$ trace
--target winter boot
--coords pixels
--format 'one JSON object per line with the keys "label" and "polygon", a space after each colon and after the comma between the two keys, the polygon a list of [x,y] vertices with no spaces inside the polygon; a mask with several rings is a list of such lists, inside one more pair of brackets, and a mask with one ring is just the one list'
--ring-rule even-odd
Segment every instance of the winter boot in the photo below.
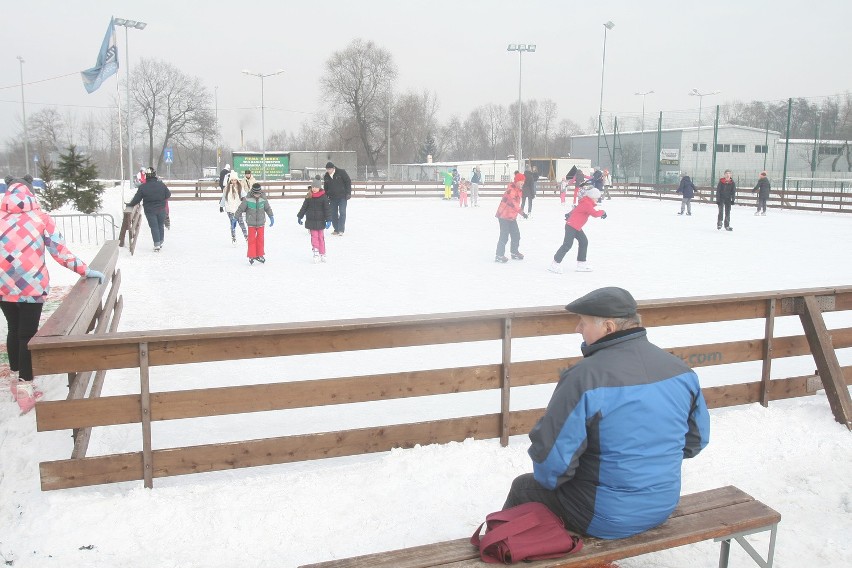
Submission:
{"label": "winter boot", "polygon": [[32,381],[17,381],[16,399],[22,414],[29,412],[35,406],[36,402],[42,398],[43,393],[34,389]]}
{"label": "winter boot", "polygon": [[316,264],[320,262],[320,258],[319,251],[316,249],[312,249],[313,255],[313,263]]}
{"label": "winter boot", "polygon": [[522,253],[518,252],[513,252],[515,253],[511,253],[511,258],[517,260],[522,260],[524,259],[524,255]]}
{"label": "winter boot", "polygon": [[495,262],[502,263],[506,263],[508,262],[508,258],[504,256],[497,255],[496,257],[495,255]]}
{"label": "winter boot", "polygon": [[591,272],[592,268],[590,267],[586,261],[578,261],[577,264],[576,271],[579,272]]}
{"label": "winter boot", "polygon": [[559,263],[554,260],[548,268],[547,270],[553,273],[560,274],[562,274],[563,271],[560,263]]}

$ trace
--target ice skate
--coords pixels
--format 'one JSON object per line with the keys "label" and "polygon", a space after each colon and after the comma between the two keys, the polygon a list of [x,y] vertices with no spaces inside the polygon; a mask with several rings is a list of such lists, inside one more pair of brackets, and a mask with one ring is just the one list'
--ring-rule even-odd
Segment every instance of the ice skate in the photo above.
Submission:
{"label": "ice skate", "polygon": [[759,214],[762,216],[766,216],[766,211],[764,211]]}
{"label": "ice skate", "polygon": [[684,213],[685,212],[681,211],[676,214],[678,215],[683,215]]}
{"label": "ice skate", "polygon": [[562,268],[560,263],[559,263],[554,260],[551,264],[547,269],[549,271],[556,274],[562,274],[563,272]]}
{"label": "ice skate", "polygon": [[249,261],[250,265],[253,265],[255,261],[255,258],[249,258]]}
{"label": "ice skate", "polygon": [[721,223],[717,223],[717,230],[721,230],[722,226],[722,224]]}
{"label": "ice skate", "polygon": [[508,258],[505,256],[504,256],[499,255],[495,256],[495,262],[502,263],[506,263],[508,262]]}
{"label": "ice skate", "polygon": [[592,270],[591,266],[585,261],[578,261],[577,263],[576,272],[591,272]]}
{"label": "ice skate", "polygon": [[760,211],[756,211],[754,214],[754,216],[758,216],[761,215]]}
{"label": "ice skate", "polygon": [[319,251],[315,249],[313,249],[313,263],[316,264],[320,262],[320,258]]}
{"label": "ice skate", "polygon": [[726,226],[725,229],[727,231],[733,231],[733,228],[729,226]]}
{"label": "ice skate", "polygon": [[155,245],[153,250],[155,251],[153,252],[160,252],[161,248],[161,245]]}
{"label": "ice skate", "polygon": [[261,263],[265,263],[266,261],[266,260],[264,256],[263,256],[256,257],[256,260]]}
{"label": "ice skate", "polygon": [[32,381],[17,381],[17,387],[15,397],[21,411],[21,414],[25,414],[34,408],[36,402],[42,398],[43,393],[34,389]]}
{"label": "ice skate", "polygon": [[321,254],[323,255],[320,255],[320,261],[321,263],[325,263],[327,262],[327,258],[325,254]]}
{"label": "ice skate", "polygon": [[511,253],[511,258],[515,260],[522,260],[524,259],[524,255],[522,253],[518,252],[513,252],[515,253]]}
{"label": "ice skate", "polygon": [[235,235],[232,235],[232,244],[235,245],[236,245],[236,239]]}

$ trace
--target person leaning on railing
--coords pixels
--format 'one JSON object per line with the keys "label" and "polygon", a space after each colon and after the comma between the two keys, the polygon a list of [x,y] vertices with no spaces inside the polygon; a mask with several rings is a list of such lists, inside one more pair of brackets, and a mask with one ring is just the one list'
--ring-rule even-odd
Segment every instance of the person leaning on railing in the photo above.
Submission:
{"label": "person leaning on railing", "polygon": [[91,269],[69,250],[53,219],[41,209],[32,189],[32,177],[26,176],[20,179],[6,178],[7,189],[0,200],[0,244],[3,253],[0,259],[0,304],[8,326],[7,347],[11,376],[10,389],[23,414],[32,409],[42,393],[34,389],[31,356],[27,345],[38,329],[43,303],[49,292],[49,275],[46,264],[45,250],[61,265],[87,278],[96,278],[102,283],[105,277],[101,272]]}

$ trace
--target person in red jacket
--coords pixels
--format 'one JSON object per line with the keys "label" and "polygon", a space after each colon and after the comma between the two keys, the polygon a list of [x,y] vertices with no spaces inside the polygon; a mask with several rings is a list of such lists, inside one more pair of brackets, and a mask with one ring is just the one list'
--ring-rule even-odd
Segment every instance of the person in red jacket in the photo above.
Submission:
{"label": "person in red jacket", "polygon": [[566,215],[565,233],[563,243],[554,255],[554,260],[548,270],[555,273],[562,273],[561,263],[564,257],[571,248],[575,239],[578,241],[577,272],[587,272],[591,270],[586,261],[588,240],[582,229],[590,216],[606,218],[606,212],[595,208],[596,202],[601,196],[601,191],[594,187],[589,189],[580,197],[577,207]]}
{"label": "person in red jacket", "polygon": [[509,261],[505,254],[505,247],[511,236],[511,257],[516,260],[521,260],[525,257],[518,249],[520,238],[520,233],[516,218],[520,214],[524,219],[529,216],[521,210],[522,187],[525,179],[524,175],[516,171],[513,182],[509,184],[502,197],[495,216],[499,219],[500,233],[496,251],[495,262],[504,263]]}

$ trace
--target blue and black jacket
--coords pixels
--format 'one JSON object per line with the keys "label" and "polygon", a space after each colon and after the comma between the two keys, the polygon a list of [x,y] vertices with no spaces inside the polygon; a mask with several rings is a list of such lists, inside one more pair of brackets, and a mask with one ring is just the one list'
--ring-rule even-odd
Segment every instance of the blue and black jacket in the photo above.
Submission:
{"label": "blue and black jacket", "polygon": [[663,523],[675,509],[680,497],[682,460],[697,455],[709,441],[709,415],[696,374],[681,360],[650,343],[643,328],[636,328],[608,335],[591,345],[582,344],[584,359],[562,373],[545,413],[530,433],[532,444],[528,452],[534,463],[534,477],[541,485],[556,492],[565,516],[586,535],[609,539],[628,537]]}

